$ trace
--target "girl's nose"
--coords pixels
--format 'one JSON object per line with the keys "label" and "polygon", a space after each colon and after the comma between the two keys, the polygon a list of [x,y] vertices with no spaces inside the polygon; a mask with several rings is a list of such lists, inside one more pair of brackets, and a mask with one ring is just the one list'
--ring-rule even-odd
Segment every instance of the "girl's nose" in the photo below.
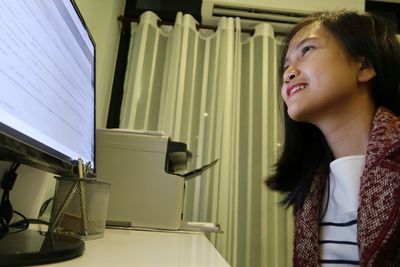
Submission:
{"label": "girl's nose", "polygon": [[285,71],[284,76],[284,82],[287,83],[288,83],[292,80],[297,77],[299,73],[298,74],[298,70],[292,67],[290,67]]}

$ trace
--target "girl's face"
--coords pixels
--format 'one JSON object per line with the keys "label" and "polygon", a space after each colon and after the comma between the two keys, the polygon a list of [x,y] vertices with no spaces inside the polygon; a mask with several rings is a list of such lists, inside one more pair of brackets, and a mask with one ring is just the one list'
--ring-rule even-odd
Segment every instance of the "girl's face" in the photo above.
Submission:
{"label": "girl's face", "polygon": [[282,97],[288,108],[288,114],[293,120],[312,123],[317,125],[328,116],[334,116],[357,104],[357,95],[364,93],[359,87],[359,84],[362,80],[360,76],[361,60],[352,59],[347,54],[343,46],[336,40],[334,36],[323,27],[316,23],[314,23],[302,29],[294,36],[289,45],[285,60],[283,78],[283,84],[281,90]]}

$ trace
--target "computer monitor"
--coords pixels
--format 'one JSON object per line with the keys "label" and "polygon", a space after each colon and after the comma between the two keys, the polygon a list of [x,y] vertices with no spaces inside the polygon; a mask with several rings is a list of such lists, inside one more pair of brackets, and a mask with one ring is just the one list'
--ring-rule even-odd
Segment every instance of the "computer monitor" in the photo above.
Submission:
{"label": "computer monitor", "polygon": [[[74,1],[70,0],[19,0],[17,1],[0,1],[0,160],[21,163],[64,176],[77,176],[77,159],[81,159],[86,163],[91,163],[93,173],[95,168],[95,43]],[[21,257],[20,247],[14,247],[3,237],[0,241],[0,267],[6,258],[13,260],[13,249]],[[24,233],[27,247],[35,237]],[[80,242],[74,251],[75,255],[83,250]],[[57,241],[50,237],[53,248],[57,246]],[[61,257],[61,254],[54,253],[55,249],[50,249],[50,253]],[[18,238],[17,243],[25,243]],[[4,264],[13,265],[13,261]]]}
{"label": "computer monitor", "polygon": [[85,162],[91,162],[94,168],[95,125],[95,44],[74,2],[70,0],[30,0],[28,1],[0,1],[0,155],[0,159],[16,161],[62,175],[73,175],[79,157]]}

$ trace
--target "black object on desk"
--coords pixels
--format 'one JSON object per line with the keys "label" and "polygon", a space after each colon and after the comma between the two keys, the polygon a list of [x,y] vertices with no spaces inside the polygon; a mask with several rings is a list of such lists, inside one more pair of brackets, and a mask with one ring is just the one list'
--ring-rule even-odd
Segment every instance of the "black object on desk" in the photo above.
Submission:
{"label": "black object on desk", "polygon": [[17,233],[7,233],[0,241],[0,266],[22,266],[42,264],[62,261],[74,258],[82,255],[85,248],[85,243],[81,240],[76,238],[31,230],[27,230]]}

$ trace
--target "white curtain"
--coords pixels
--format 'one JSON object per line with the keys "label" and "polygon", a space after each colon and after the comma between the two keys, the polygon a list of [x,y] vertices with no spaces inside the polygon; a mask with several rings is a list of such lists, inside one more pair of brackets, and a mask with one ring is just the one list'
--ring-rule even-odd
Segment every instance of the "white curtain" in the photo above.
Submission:
{"label": "white curtain", "polygon": [[154,13],[146,12],[140,17],[140,23],[131,25],[131,38],[120,119],[120,128],[158,130],[166,132],[173,140],[187,143],[194,156],[192,168],[203,166],[218,157],[219,163],[201,176],[186,182],[184,220],[220,223],[223,233],[207,234],[208,238],[232,266],[244,267],[255,266],[291,266],[291,260],[293,231],[291,213],[278,205],[280,196],[266,189],[262,182],[270,175],[279,150],[281,135],[277,82],[277,55],[279,48],[271,26],[267,24],[258,24],[253,35],[241,33],[240,19],[222,18],[216,31],[195,28],[197,23],[191,16],[178,13],[174,26],[157,26],[158,17]]}

